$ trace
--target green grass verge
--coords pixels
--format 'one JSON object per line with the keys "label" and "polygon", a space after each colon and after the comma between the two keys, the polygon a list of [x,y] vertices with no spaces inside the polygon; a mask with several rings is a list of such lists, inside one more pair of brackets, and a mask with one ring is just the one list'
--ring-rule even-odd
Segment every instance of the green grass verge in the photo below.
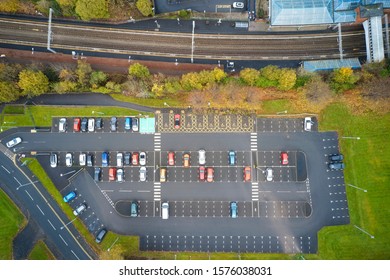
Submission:
{"label": "green grass verge", "polygon": [[[163,108],[168,106],[171,107],[179,107],[181,108],[186,107],[190,104],[186,104],[181,101],[177,99],[163,98],[165,99],[144,98],[140,98],[128,96],[125,96],[121,94],[110,94],[110,96],[114,99],[119,101],[132,103],[136,104],[150,107]],[[166,106],[165,103],[167,104]]]}
{"label": "green grass verge", "polygon": [[28,257],[29,260],[54,260],[55,258],[54,256],[46,245],[43,241],[39,240],[30,253]]}
{"label": "green grass verge", "polygon": [[6,194],[1,188],[0,191],[0,201],[1,205],[0,210],[0,260],[12,260],[12,242],[17,233],[26,225],[26,219],[13,202]]}
{"label": "green grass verge", "polygon": [[262,114],[274,114],[281,113],[285,111],[287,111],[287,115],[289,113],[293,113],[291,112],[291,108],[292,108],[290,100],[284,99],[280,99],[282,100],[270,100],[264,101],[260,104],[262,104],[261,108]]}
{"label": "green grass verge", "polygon": [[[390,113],[383,116],[375,114],[353,115],[343,104],[333,104],[325,109],[320,116],[319,124],[321,130],[338,130],[341,150],[345,157],[346,168],[344,172],[345,182],[366,190],[365,192],[349,186],[346,187],[350,217],[351,221],[350,225],[324,228],[319,234],[319,256],[323,259],[390,259],[390,187],[390,150],[389,145]],[[376,237],[373,238],[357,229],[354,224]],[[360,140],[346,139],[340,138],[343,136],[351,136],[360,137]]]}

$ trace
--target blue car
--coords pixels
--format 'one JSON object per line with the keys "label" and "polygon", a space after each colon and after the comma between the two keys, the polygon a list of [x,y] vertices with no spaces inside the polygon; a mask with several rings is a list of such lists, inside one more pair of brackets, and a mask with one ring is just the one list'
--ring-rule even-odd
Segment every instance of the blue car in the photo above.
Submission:
{"label": "blue car", "polygon": [[65,202],[69,202],[75,198],[76,197],[76,193],[73,191],[71,191],[71,192],[67,194],[67,195],[63,197],[63,201]]}
{"label": "blue car", "polygon": [[131,130],[132,124],[132,119],[130,117],[126,117],[125,122],[125,130]]}
{"label": "blue car", "polygon": [[232,151],[232,150],[228,152],[228,164],[231,165],[235,165],[236,163],[236,155],[235,151]]}
{"label": "blue car", "polygon": [[238,207],[237,202],[231,202],[230,205],[230,214],[231,218],[237,218],[238,214]]}
{"label": "blue car", "polygon": [[107,167],[108,165],[109,160],[109,156],[107,152],[103,152],[102,155],[102,167]]}

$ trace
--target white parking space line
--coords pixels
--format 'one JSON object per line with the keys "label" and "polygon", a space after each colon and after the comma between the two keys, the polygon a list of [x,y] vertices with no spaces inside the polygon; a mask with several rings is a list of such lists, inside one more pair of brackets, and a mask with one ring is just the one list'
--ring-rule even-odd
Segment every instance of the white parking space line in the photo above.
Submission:
{"label": "white parking space line", "polygon": [[9,174],[10,174],[10,172],[7,168],[2,165],[1,167]]}
{"label": "white parking space line", "polygon": [[25,191],[32,201],[34,201],[34,200],[27,190],[25,190]]}
{"label": "white parking space line", "polygon": [[47,220],[54,230],[56,230],[56,229],[53,224],[52,224],[50,220]]}
{"label": "white parking space line", "polygon": [[61,235],[60,233],[59,236],[65,244],[67,246],[69,245],[67,243]]}
{"label": "white parking space line", "polygon": [[44,213],[39,206],[40,205],[36,205],[38,209],[39,209],[42,214],[42,215],[46,215]]}

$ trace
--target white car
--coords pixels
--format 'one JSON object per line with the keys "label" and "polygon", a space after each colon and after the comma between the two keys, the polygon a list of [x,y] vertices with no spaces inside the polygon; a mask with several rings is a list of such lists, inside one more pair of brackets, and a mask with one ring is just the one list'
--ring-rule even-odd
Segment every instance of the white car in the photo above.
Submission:
{"label": "white car", "polygon": [[79,162],[80,166],[85,166],[86,164],[86,155],[85,153],[81,153],[79,156]]}
{"label": "white car", "polygon": [[139,157],[139,163],[141,166],[145,166],[146,164],[146,153],[144,152],[140,152]]}
{"label": "white car", "polygon": [[242,9],[244,8],[244,3],[242,2],[233,2],[232,6],[233,8]]}
{"label": "white car", "polygon": [[205,151],[206,150],[202,149],[198,151],[199,159],[199,165],[205,165],[206,161],[206,156]]}
{"label": "white car", "polygon": [[82,204],[76,208],[73,212],[74,215],[77,216],[85,210],[87,209],[86,203],[85,205],[84,203]]}
{"label": "white car", "polygon": [[304,122],[304,130],[307,131],[311,131],[312,127],[312,125],[315,123],[313,122],[311,117],[305,117]]}
{"label": "white car", "polygon": [[271,168],[267,168],[266,171],[266,180],[269,181],[273,181],[273,169]]}
{"label": "white car", "polygon": [[59,132],[65,132],[67,127],[67,123],[66,118],[60,118],[59,123]]}
{"label": "white car", "polygon": [[50,155],[50,166],[53,168],[57,167],[57,160],[58,162],[57,154],[53,153]]}
{"label": "white car", "polygon": [[117,167],[122,167],[123,165],[123,153],[117,153],[117,158],[116,156],[117,160]]}
{"label": "white car", "polygon": [[140,181],[142,182],[146,181],[146,174],[147,170],[146,167],[142,166],[141,168],[140,166]]}
{"label": "white car", "polygon": [[124,172],[122,168],[118,168],[120,169],[117,169],[117,181],[119,182],[123,182],[124,180]]}
{"label": "white car", "polygon": [[73,163],[73,158],[71,153],[67,153],[66,156],[66,165],[67,167],[71,167]]}
{"label": "white car", "polygon": [[88,121],[88,131],[90,132],[94,132],[95,126],[95,122],[94,118],[90,118]]}
{"label": "white car", "polygon": [[17,137],[7,142],[6,145],[9,148],[11,148],[17,145],[22,142],[22,139],[19,137]]}

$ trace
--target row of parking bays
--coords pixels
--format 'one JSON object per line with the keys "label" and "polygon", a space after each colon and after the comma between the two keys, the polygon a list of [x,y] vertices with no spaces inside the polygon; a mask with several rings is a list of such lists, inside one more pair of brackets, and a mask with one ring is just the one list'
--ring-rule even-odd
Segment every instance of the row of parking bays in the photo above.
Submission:
{"label": "row of parking bays", "polygon": [[[68,117],[63,118],[59,117],[53,117],[52,120],[52,132],[84,133],[107,132],[114,132],[111,126],[112,122],[112,117],[88,117],[72,118]],[[139,117],[130,116],[128,117],[121,117],[115,118],[115,132],[139,132]],[[62,119],[66,120],[65,130],[62,130],[62,125],[60,125]],[[81,123],[82,123],[84,119],[87,123],[86,124],[85,131],[82,131]],[[128,120],[128,126],[126,130],[125,126],[127,118],[131,120]],[[75,123],[77,119],[80,122],[77,126]],[[93,131],[92,127],[88,127],[88,125],[93,123]]]}
{"label": "row of parking bays", "polygon": [[[304,119],[300,118],[296,119],[288,118],[257,118],[256,125],[257,132],[301,132],[305,130],[304,128],[305,122],[304,124]],[[311,118],[312,120],[312,126],[310,130],[316,131],[317,127],[315,118]]]}
{"label": "row of parking bays", "polygon": [[[308,218],[311,214],[311,207],[309,203],[305,201],[237,201],[237,216],[243,218],[252,218],[256,217],[273,218]],[[169,201],[169,213],[170,217],[206,217],[219,218],[230,217],[230,201]],[[160,217],[160,211],[156,211],[156,209],[161,209],[161,202],[155,201],[136,201],[139,207],[138,212],[138,217]],[[120,200],[115,203],[115,209],[121,216],[130,217],[130,206],[132,201],[124,200]]]}

